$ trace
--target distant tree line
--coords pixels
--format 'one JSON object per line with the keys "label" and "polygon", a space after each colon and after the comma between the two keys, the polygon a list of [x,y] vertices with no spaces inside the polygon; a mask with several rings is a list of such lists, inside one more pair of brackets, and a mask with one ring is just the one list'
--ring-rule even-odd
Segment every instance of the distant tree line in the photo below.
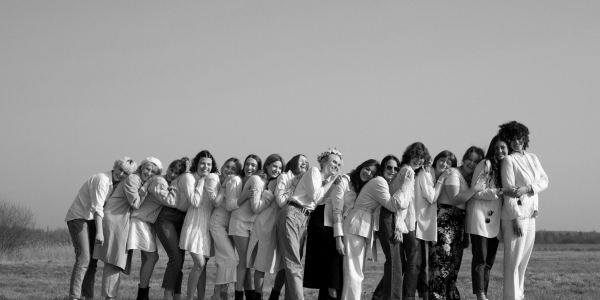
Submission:
{"label": "distant tree line", "polygon": [[593,231],[589,232],[575,231],[550,231],[542,230],[536,232],[535,240],[535,244],[600,244],[600,233]]}

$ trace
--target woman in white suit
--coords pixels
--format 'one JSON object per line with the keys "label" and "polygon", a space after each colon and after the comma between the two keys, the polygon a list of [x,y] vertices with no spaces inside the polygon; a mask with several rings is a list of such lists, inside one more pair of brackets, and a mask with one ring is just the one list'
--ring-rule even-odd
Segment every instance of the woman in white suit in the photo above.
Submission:
{"label": "woman in white suit", "polygon": [[537,212],[538,193],[546,189],[548,185],[548,178],[541,165],[536,155],[524,151],[529,145],[529,131],[526,126],[515,121],[500,125],[499,135],[501,140],[509,144],[509,155],[503,160],[501,168],[501,179],[503,187],[516,187],[517,198],[510,195],[504,195],[504,201],[501,218],[504,241],[504,299],[524,299],[524,275],[533,247],[535,235],[535,219]]}
{"label": "woman in white suit", "polygon": [[474,171],[473,176],[476,180],[472,180],[471,188],[479,181],[485,182],[486,188],[482,191],[476,193],[467,201],[466,233],[470,234],[473,257],[471,271],[473,292],[476,296],[478,300],[486,300],[489,281],[489,274],[494,263],[499,242],[498,237],[500,233],[500,218],[502,206],[502,195],[514,192],[513,188],[509,187],[503,188],[500,179],[500,165],[508,153],[508,145],[496,135],[491,141],[485,158],[477,166]]}

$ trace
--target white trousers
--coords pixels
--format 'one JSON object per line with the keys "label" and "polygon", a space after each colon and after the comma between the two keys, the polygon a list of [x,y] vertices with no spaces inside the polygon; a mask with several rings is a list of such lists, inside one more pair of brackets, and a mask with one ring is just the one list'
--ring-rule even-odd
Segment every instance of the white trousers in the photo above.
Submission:
{"label": "white trousers", "polygon": [[502,220],[502,226],[504,241],[504,277],[503,300],[520,300],[524,299],[524,278],[527,266],[532,252],[535,236],[535,218],[528,218],[530,219],[518,220],[524,236],[518,237],[514,234],[512,220]]}
{"label": "white trousers", "polygon": [[120,275],[122,270],[118,267],[109,263],[104,263],[104,267],[103,272],[102,279],[101,296],[106,297],[116,298],[118,294],[118,291],[120,283]]}
{"label": "white trousers", "polygon": [[212,217],[209,225],[211,236],[212,236],[215,248],[215,262],[217,269],[215,277],[215,284],[226,284],[236,282],[238,260],[232,243],[228,235],[226,227],[216,222],[212,222]]}
{"label": "white trousers", "polygon": [[362,282],[364,278],[363,270],[366,252],[366,247],[367,239],[364,237],[348,233],[346,233],[343,238],[345,249],[345,255],[343,259],[343,274],[344,274],[341,300],[360,300],[362,291]]}

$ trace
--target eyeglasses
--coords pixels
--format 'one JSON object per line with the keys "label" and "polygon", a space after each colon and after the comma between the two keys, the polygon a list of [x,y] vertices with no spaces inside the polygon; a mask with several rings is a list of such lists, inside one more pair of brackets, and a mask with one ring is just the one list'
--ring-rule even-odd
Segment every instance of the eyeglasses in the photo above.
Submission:
{"label": "eyeglasses", "polygon": [[386,165],[386,169],[389,171],[393,171],[392,170],[396,172],[399,172],[400,168],[398,167],[393,167],[388,165],[387,167]]}

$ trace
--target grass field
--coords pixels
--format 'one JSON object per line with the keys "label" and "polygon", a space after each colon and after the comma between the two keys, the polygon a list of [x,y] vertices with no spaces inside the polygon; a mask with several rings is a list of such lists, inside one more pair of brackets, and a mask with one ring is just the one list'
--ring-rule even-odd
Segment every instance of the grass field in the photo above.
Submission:
{"label": "grass field", "polygon": [[[582,245],[578,244],[556,245],[536,245],[526,274],[526,299],[556,299],[600,299],[600,245]],[[10,256],[0,256],[0,299],[67,299],[70,275],[74,258],[72,246],[55,246],[50,249],[26,249]],[[366,299],[370,299],[373,291],[382,274],[384,256],[379,247],[379,262],[367,261],[363,286]],[[134,261],[134,271],[131,276],[122,276],[119,299],[135,299],[139,277],[137,273],[140,265],[139,254],[136,254]],[[466,249],[458,280],[459,289],[463,299],[476,299],[471,293],[470,264],[472,256],[470,250]],[[502,299],[502,268],[503,254],[501,245],[491,276],[489,299]],[[161,248],[159,261],[155,269],[150,290],[151,299],[162,299],[162,293],[160,287],[167,260],[167,256]],[[206,299],[210,298],[213,289],[212,280],[215,271],[214,260],[208,263],[208,277]],[[102,262],[99,266],[96,276],[96,299],[100,299],[100,288],[102,269]],[[187,255],[184,267],[184,290],[189,271],[192,265],[191,258]],[[265,299],[267,299],[272,286],[272,276],[267,276],[265,287]],[[316,290],[305,289],[306,300],[316,299]],[[234,289],[230,286],[230,295]]]}

